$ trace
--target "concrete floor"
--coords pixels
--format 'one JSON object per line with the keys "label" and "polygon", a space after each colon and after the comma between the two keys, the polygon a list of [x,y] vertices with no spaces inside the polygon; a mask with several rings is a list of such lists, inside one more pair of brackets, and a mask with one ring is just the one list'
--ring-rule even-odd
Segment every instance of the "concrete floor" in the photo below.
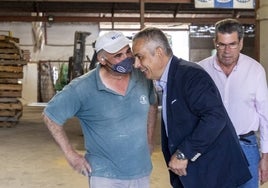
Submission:
{"label": "concrete floor", "polygon": [[[12,128],[0,128],[0,188],[58,188],[62,187],[67,188],[72,188],[76,187],[83,188],[87,188],[88,186],[87,178],[73,171],[66,161],[58,147],[53,140],[43,123],[41,115],[43,107],[31,107],[25,106],[24,108],[23,115],[18,125]],[[151,188],[170,188],[167,170],[163,159],[159,144],[159,141],[152,156],[152,159],[154,168],[151,177]],[[69,120],[65,127],[70,139],[74,146],[79,152],[83,153],[83,139],[80,128],[76,119]],[[262,188],[268,188],[268,183],[261,187]]]}

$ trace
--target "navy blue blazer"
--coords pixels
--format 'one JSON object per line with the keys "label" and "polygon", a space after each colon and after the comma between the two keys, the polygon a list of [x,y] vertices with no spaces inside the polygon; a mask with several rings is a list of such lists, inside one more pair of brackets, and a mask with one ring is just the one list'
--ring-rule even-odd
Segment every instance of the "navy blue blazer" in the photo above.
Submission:
{"label": "navy blue blazer", "polygon": [[167,137],[163,121],[162,122],[162,149],[166,163],[170,161],[171,155],[178,149],[184,153],[188,160],[187,176],[178,176],[170,171],[170,181],[174,188],[235,188],[249,180],[251,177],[248,167],[247,161],[240,146],[239,141],[231,121],[228,116],[222,102],[221,97],[216,86],[210,76],[199,65],[178,58],[173,56],[168,74],[166,107],[167,111],[167,117],[168,137]]}

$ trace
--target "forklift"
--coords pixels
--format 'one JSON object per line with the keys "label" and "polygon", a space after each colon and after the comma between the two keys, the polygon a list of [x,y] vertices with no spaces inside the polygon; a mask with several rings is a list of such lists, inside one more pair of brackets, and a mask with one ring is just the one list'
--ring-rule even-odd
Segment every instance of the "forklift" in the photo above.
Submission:
{"label": "forklift", "polygon": [[[68,83],[75,78],[80,76],[84,74],[86,72],[84,68],[85,68],[85,64],[84,61],[85,55],[86,37],[90,35],[92,33],[88,32],[85,32],[77,31],[75,32],[74,43],[74,48],[73,57],[72,55],[69,59],[68,68]],[[90,62],[89,70],[91,70],[95,68],[97,62],[95,49],[94,52],[94,53],[91,61],[87,55],[86,57],[88,61],[89,62]],[[93,44],[93,49],[94,47],[94,42]]]}

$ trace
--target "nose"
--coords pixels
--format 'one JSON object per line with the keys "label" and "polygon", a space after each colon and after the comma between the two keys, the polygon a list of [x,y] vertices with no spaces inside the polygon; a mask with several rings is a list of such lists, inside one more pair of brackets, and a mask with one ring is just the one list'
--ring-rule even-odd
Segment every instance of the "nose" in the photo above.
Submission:
{"label": "nose", "polygon": [[229,45],[225,45],[224,50],[224,52],[227,52],[232,51],[232,50]]}
{"label": "nose", "polygon": [[136,68],[140,68],[141,66],[140,62],[136,56],[135,58],[134,67]]}

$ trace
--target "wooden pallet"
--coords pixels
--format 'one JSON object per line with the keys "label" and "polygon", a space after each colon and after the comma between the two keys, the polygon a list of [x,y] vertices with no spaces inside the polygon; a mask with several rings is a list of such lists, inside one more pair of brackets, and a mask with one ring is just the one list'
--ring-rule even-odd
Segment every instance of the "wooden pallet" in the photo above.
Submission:
{"label": "wooden pallet", "polygon": [[0,98],[0,127],[12,127],[16,125],[21,117],[22,116],[23,108],[22,104],[18,99],[14,98]]}
{"label": "wooden pallet", "polygon": [[[13,122],[14,123],[19,121],[19,119],[22,115],[22,110],[18,111],[20,110],[18,110],[16,111],[14,116],[0,116],[0,122]],[[1,111],[0,109],[0,115],[1,113],[2,109]]]}
{"label": "wooden pallet", "polygon": [[16,84],[1,84],[0,82],[0,90],[15,91],[22,91],[22,85],[18,83]]}
{"label": "wooden pallet", "polygon": [[[1,99],[0,102],[0,110],[4,110],[2,111],[9,110],[15,110],[22,111],[22,104],[20,100],[13,98],[0,98]],[[0,115],[1,117],[1,112]]]}
{"label": "wooden pallet", "polygon": [[15,45],[13,44],[15,43],[5,42],[0,41],[0,48],[4,49],[8,48],[6,49],[14,49],[15,48],[16,49]]}
{"label": "wooden pallet", "polygon": [[19,40],[19,38],[7,36],[5,35],[0,35],[0,41],[13,41],[17,43],[21,42]]}
{"label": "wooden pallet", "polygon": [[13,64],[15,60],[16,63],[20,63],[19,61],[23,60],[23,52],[20,48],[19,43],[19,39],[17,38],[7,36],[3,35],[0,35],[0,64],[5,63],[11,63]]}
{"label": "wooden pallet", "polygon": [[[3,84],[17,84],[18,83],[18,79],[16,78],[5,78],[5,77],[3,78],[2,79],[0,75],[0,83]],[[1,76],[1,71],[0,74]]]}
{"label": "wooden pallet", "polygon": [[0,72],[14,72],[19,73],[23,72],[23,66],[12,66],[4,65],[0,65]]}
{"label": "wooden pallet", "polygon": [[19,81],[23,78],[23,66],[28,63],[23,59],[23,52],[20,48],[18,44],[20,39],[16,38],[2,35],[0,35],[0,127],[12,127],[16,125],[22,115],[22,103],[17,99],[22,97],[22,85]]}
{"label": "wooden pallet", "polygon": [[[17,79],[17,83],[18,81],[18,79],[22,79],[23,77],[23,66],[19,65],[4,65],[0,64],[0,84],[4,84],[6,83],[5,81],[9,82],[7,83],[8,85],[9,83],[11,82],[7,80],[9,79]],[[13,81],[12,83],[14,83]]]}
{"label": "wooden pallet", "polygon": [[6,54],[4,53],[9,54],[19,54],[20,53],[18,49],[0,49],[0,54]]}
{"label": "wooden pallet", "polygon": [[0,72],[0,79],[3,78],[9,78],[22,79],[23,77],[23,73],[8,72]]}
{"label": "wooden pallet", "polygon": [[27,63],[27,61],[23,60],[8,60],[0,59],[0,65],[16,65],[14,66],[22,65],[26,65]]}
{"label": "wooden pallet", "polygon": [[20,97],[18,98],[22,97],[22,85],[20,84],[0,84],[0,97],[16,97],[14,98]]}
{"label": "wooden pallet", "polygon": [[21,59],[20,55],[16,54],[0,54],[0,59],[13,60],[20,60]]}
{"label": "wooden pallet", "polygon": [[15,127],[16,126],[18,122],[1,122],[0,120],[0,128],[8,128]]}

